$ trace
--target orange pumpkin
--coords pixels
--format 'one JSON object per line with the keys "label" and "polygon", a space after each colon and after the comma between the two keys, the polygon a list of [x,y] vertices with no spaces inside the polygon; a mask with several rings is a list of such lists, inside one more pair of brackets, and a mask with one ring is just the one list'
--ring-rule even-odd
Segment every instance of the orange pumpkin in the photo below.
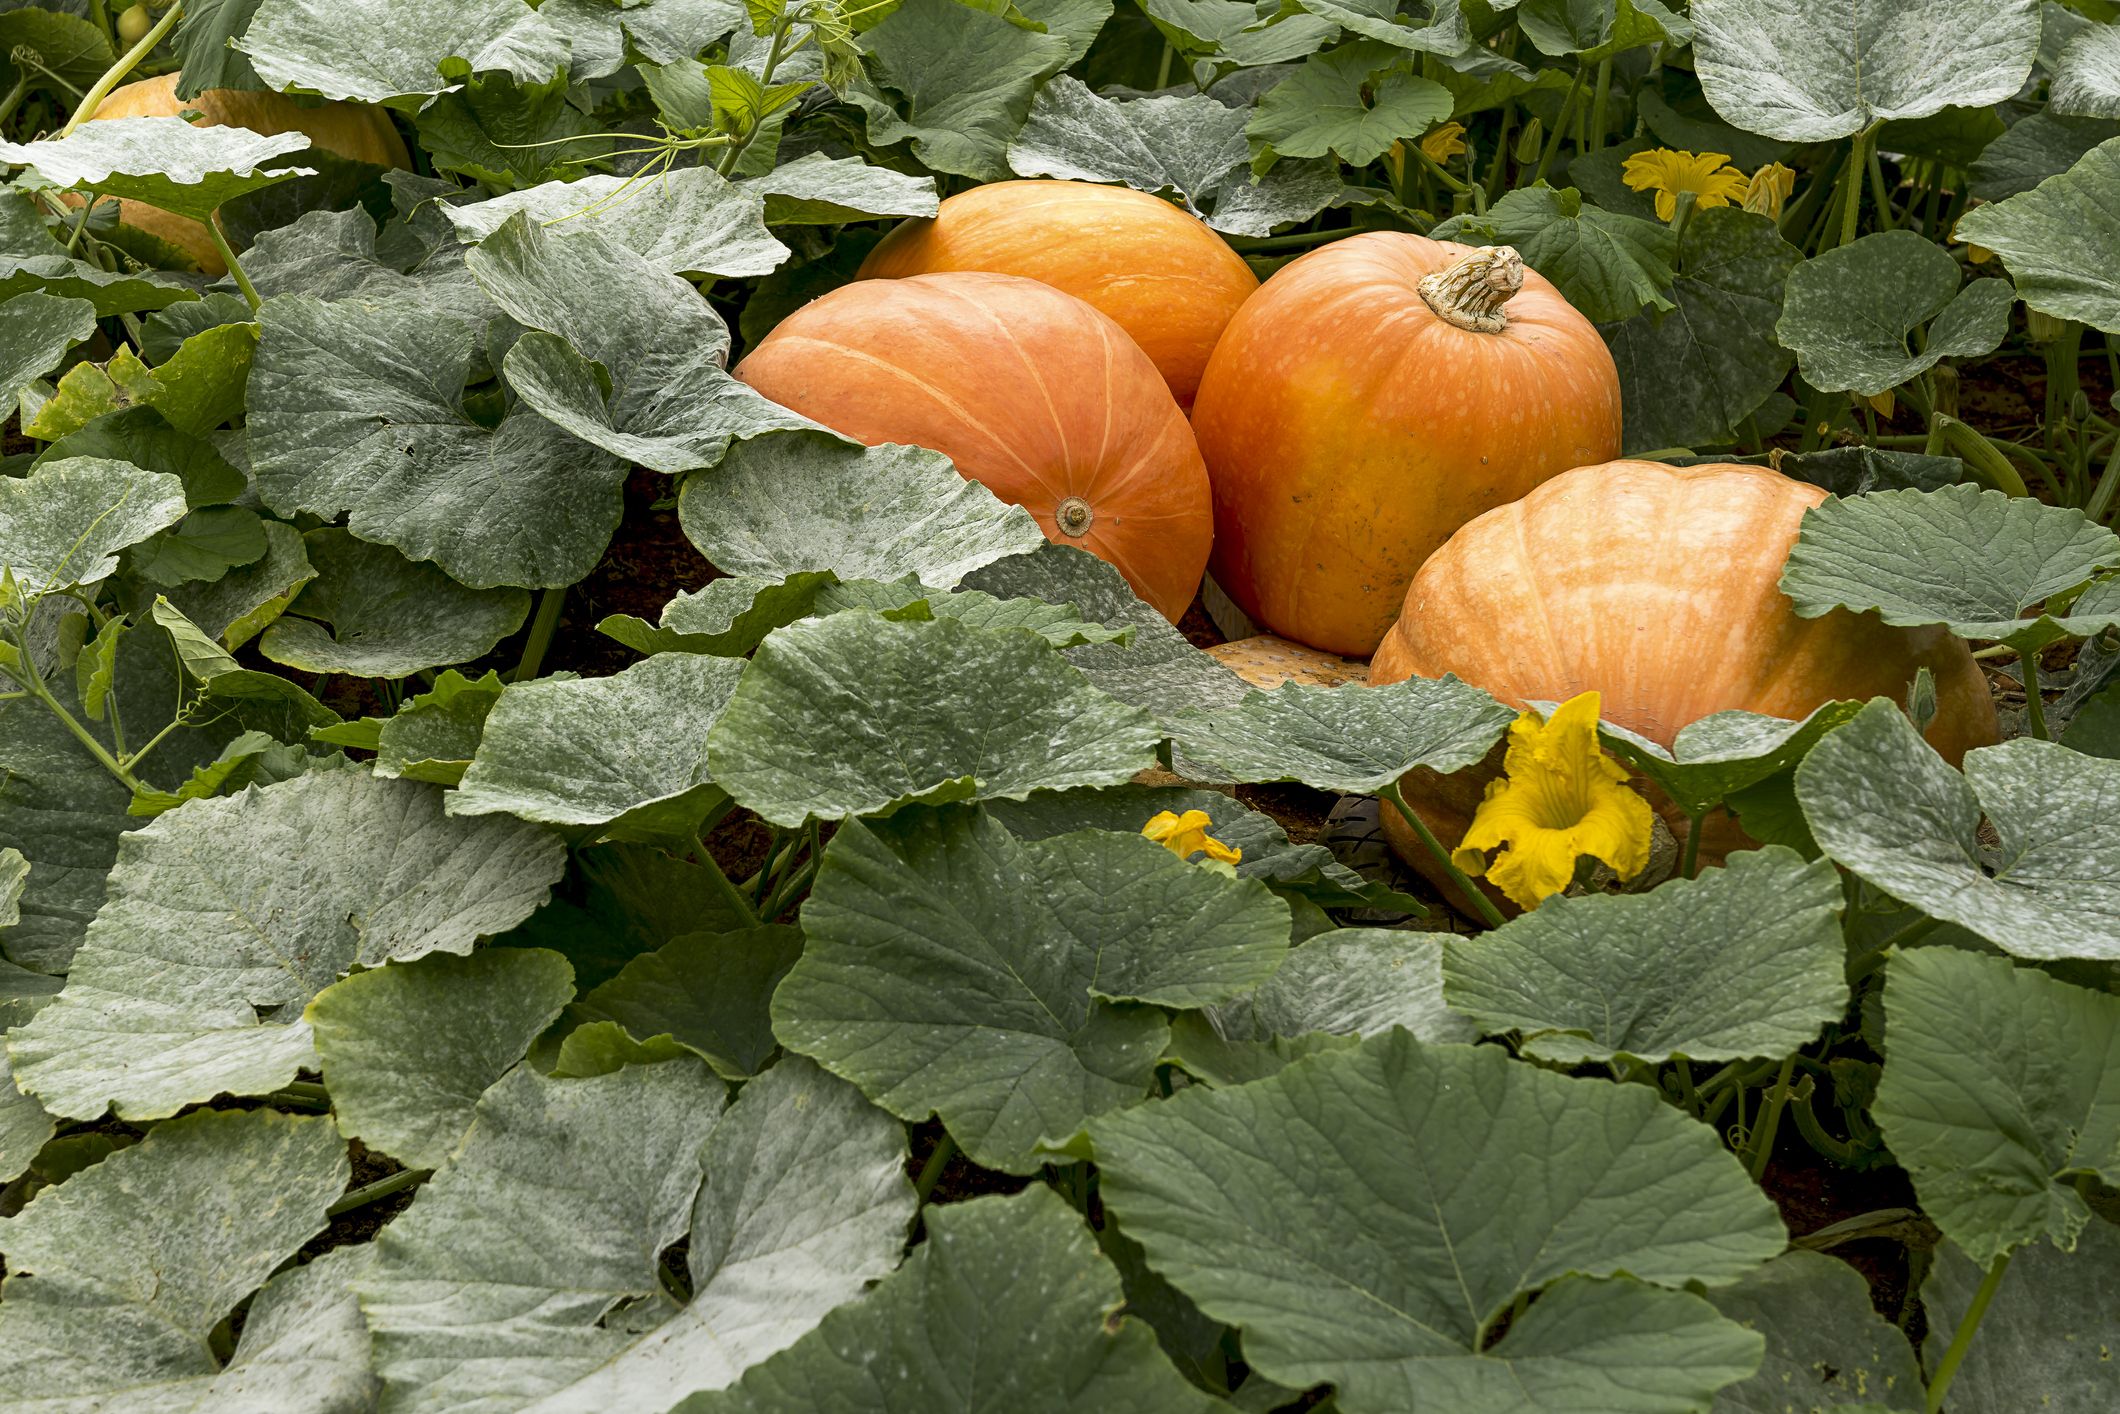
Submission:
{"label": "orange pumpkin", "polygon": [[1200,581],[1213,533],[1207,476],[1188,424],[1149,358],[1109,316],[1050,286],[1016,276],[961,272],[848,284],[786,317],[739,365],[735,374],[768,398],[868,445],[891,442],[926,446],[949,456],[963,474],[1031,512],[1050,540],[1088,550],[1115,565],[1141,597],[1174,623],[1187,610]]}
{"label": "orange pumpkin", "polygon": [[[196,109],[198,126],[237,126],[270,136],[297,130],[307,135],[318,150],[351,160],[392,168],[410,167],[409,153],[386,113],[379,108],[342,102],[305,106],[280,93],[209,89],[186,101],[175,96],[179,74],[172,73],[123,85],[107,95],[89,121],[136,117],[169,117]],[[226,266],[203,224],[133,200],[118,201],[118,224],[144,233],[183,253],[191,266],[208,275],[226,274]]]}
{"label": "orange pumpkin", "polygon": [[[1740,710],[1797,720],[1832,699],[1903,698],[1919,667],[1934,674],[1939,708],[1927,738],[1954,765],[1967,750],[1999,739],[1994,702],[1967,645],[1941,628],[1895,628],[1868,613],[1801,618],[1777,585],[1804,513],[1827,493],[1767,469],[1726,464],[1681,467],[1617,460],[1568,472],[1466,525],[1421,567],[1371,667],[1372,685],[1454,673],[1514,707],[1599,690],[1604,719],[1669,748],[1682,727],[1718,711]],[[1489,773],[1475,769],[1446,779],[1418,771],[1403,783],[1408,798],[1447,848],[1462,839]],[[1701,856],[1710,863],[1748,840],[1720,813],[1704,826]],[[1385,810],[1385,829],[1408,862],[1426,872],[1431,861],[1393,811]],[[1644,789],[1682,839],[1685,817],[1643,782]]]}
{"label": "orange pumpkin", "polygon": [[1476,249],[1406,234],[1370,233],[1336,242],[1296,260],[1273,276],[1231,321],[1207,366],[1192,417],[1215,497],[1214,579],[1256,622],[1276,634],[1332,652],[1366,657],[1388,629],[1415,571],[1460,525],[1569,468],[1618,455],[1622,402],[1614,363],[1596,329],[1508,247]]}
{"label": "orange pumpkin", "polygon": [[1244,260],[1205,224],[1169,202],[1131,189],[1062,180],[1017,180],[981,186],[943,200],[936,216],[903,221],[866,259],[857,278],[898,277],[948,271],[988,271],[1035,279],[1083,299],[1114,319],[1153,360],[1182,409],[1191,407],[1204,367],[1223,329],[1259,282]]}

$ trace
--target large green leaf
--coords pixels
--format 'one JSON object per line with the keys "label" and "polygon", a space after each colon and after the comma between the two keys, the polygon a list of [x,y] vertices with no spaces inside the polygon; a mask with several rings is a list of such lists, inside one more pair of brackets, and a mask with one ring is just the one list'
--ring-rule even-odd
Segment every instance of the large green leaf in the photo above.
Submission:
{"label": "large green leaf", "polygon": [[1950,1240],[1983,1267],[2007,1251],[2046,1238],[2065,1251],[2093,1218],[2076,1185],[2080,1174],[2120,1184],[2120,1093],[2116,1093],[2112,1057],[2120,1052],[2120,997],[2076,987],[2005,960],[1936,945],[1896,955],[1888,963],[1884,996],[1886,1062],[1873,1111],[1893,1152],[1912,1179],[1923,1209]]}
{"label": "large green leaf", "polygon": [[600,558],[622,513],[623,462],[576,439],[521,404],[489,429],[463,405],[478,331],[452,320],[435,318],[420,302],[321,301],[309,295],[284,295],[268,300],[259,317],[263,332],[250,383],[249,446],[262,499],[279,514],[346,515],[353,535],[393,546],[413,560],[432,560],[459,582],[478,588],[564,586],[584,577]]}
{"label": "large green leaf", "polygon": [[17,1409],[181,1409],[233,1407],[213,1400],[235,1390],[212,1387],[218,1369],[207,1339],[217,1324],[326,1223],[325,1208],[343,1190],[349,1171],[345,1150],[328,1119],[258,1111],[200,1111],[156,1127],[138,1144],[116,1151],[57,1187],[43,1191],[15,1217],[0,1220],[0,1245],[9,1269],[0,1308],[0,1398]]}
{"label": "large green leaf", "polygon": [[1260,171],[1280,157],[1321,158],[1332,154],[1356,168],[1376,160],[1401,139],[1416,139],[1452,113],[1452,96],[1441,84],[1414,74],[1391,47],[1371,42],[1358,42],[1310,56],[1289,77],[1262,96],[1247,125],[1246,134],[1261,147]]}
{"label": "large green leaf", "polygon": [[2062,51],[2053,76],[2050,97],[2052,110],[2062,115],[2109,119],[2120,118],[2120,24],[2088,24]]}
{"label": "large green leaf", "polygon": [[869,142],[883,147],[910,140],[913,154],[932,171],[988,180],[1005,178],[1008,143],[1023,124],[1038,83],[1070,62],[1070,46],[1064,37],[1022,29],[999,13],[949,0],[906,0],[863,38],[871,83],[858,83],[849,96],[865,110]]}
{"label": "large green leaf", "polygon": [[1971,192],[1987,202],[2000,202],[2034,189],[2042,182],[2065,172],[2101,143],[2120,135],[2120,121],[2072,118],[2057,114],[2049,108],[2037,111],[2018,122],[1985,147],[1969,168]]}
{"label": "large green leaf", "polygon": [[1111,1315],[1122,1302],[1121,1282],[1081,1219],[1049,1187],[1035,1184],[1018,1195],[986,1197],[932,1209],[923,1218],[931,1236],[869,1296],[826,1317],[817,1329],[776,1358],[757,1366],[729,1391],[687,1399],[673,1414],[812,1414],[821,1410],[948,1409],[1013,1414],[1201,1414],[1228,1406],[1187,1384],[1161,1353],[1147,1325]]}
{"label": "large green leaf", "polygon": [[311,145],[307,135],[298,131],[267,136],[239,126],[195,126],[176,117],[127,117],[87,123],[69,135],[23,144],[0,141],[0,162],[27,164],[53,184],[141,202],[202,222],[232,199],[294,177],[314,174],[314,170],[274,162]]}
{"label": "large green leaf", "polygon": [[763,195],[767,225],[832,225],[881,217],[931,217],[939,210],[940,200],[934,178],[907,174],[853,157],[829,157],[820,152],[812,152],[742,184],[746,190]]}
{"label": "large green leaf", "polygon": [[1908,490],[1835,498],[1806,512],[1780,584],[1801,616],[1817,617],[1839,608],[1876,612],[1887,624],[1912,627],[1941,623],[1963,638],[2000,640],[2030,652],[2066,637],[2090,637],[2120,621],[2120,603],[2105,609],[2095,600],[2082,612],[2022,617],[2038,605],[2120,565],[2120,538],[2076,511],[1963,483],[1928,492]]}
{"label": "large green leaf", "polygon": [[941,802],[1024,796],[1035,790],[1122,783],[1154,763],[1160,733],[1145,713],[1104,696],[1076,673],[1034,631],[977,629],[953,618],[898,623],[863,610],[835,614],[776,630],[762,643],[706,740],[714,778],[731,796],[769,821],[783,825],[885,812],[914,801]]}
{"label": "large green leaf", "polygon": [[[18,1089],[4,1047],[0,1047],[0,1184],[10,1183],[32,1164],[40,1150],[56,1133],[56,1122],[33,1097]],[[26,999],[14,994],[14,979],[35,979],[36,974],[27,974],[0,961],[0,1020],[12,1024],[15,1011]],[[54,978],[50,984],[55,993],[57,984]]]}
{"label": "large green leaf", "polygon": [[649,269],[672,275],[740,278],[766,275],[788,258],[789,250],[765,229],[766,201],[763,193],[720,176],[712,167],[694,167],[652,177],[593,175],[569,182],[555,181],[471,203],[441,207],[442,213],[465,241],[480,242],[497,233],[515,214],[526,212],[541,227],[560,237],[589,231],[638,255]]}
{"label": "large green leaf", "polygon": [[477,659],[521,626],[529,610],[529,595],[516,588],[470,590],[430,564],[413,562],[386,545],[370,543],[339,529],[323,528],[303,536],[303,556],[311,574],[264,633],[259,651],[274,661],[309,672],[399,679],[433,667]]}
{"label": "large green leaf", "polygon": [[1336,170],[1323,163],[1283,162],[1256,184],[1249,171],[1250,149],[1243,133],[1251,111],[1205,94],[1124,99],[1103,98],[1081,81],[1064,73],[1042,87],[1008,153],[1009,165],[1021,176],[1122,183],[1142,192],[1172,192],[1187,209],[1214,228],[1232,235],[1264,236],[1280,225],[1306,220],[1349,196]]}
{"label": "large green leaf", "polygon": [[[2120,959],[2120,857],[2105,844],[2120,825],[2120,762],[2090,758],[2061,746],[2025,738],[1967,753],[1963,778],[1936,756],[1897,708],[1878,701],[1822,741],[1796,771],[1796,793],[1816,840],[1827,856],[1880,889],[1935,918],[1959,924],[2019,957]],[[1978,838],[1984,811],[1999,840],[1992,861]]]}
{"label": "large green leaf", "polygon": [[707,767],[709,732],[744,672],[741,661],[676,652],[653,657],[609,678],[547,680],[511,685],[488,713],[476,755],[447,806],[453,817],[505,813],[547,824],[593,828],[608,837],[673,840],[687,845],[704,814],[726,800]]}
{"label": "large green leaf", "polygon": [[1489,934],[1445,945],[1446,999],[1490,1033],[1521,1031],[1528,1053],[1564,1064],[1621,1059],[1661,1062],[1676,1056],[1705,1060],[1784,1056],[1817,1038],[1824,1026],[1842,1016],[1848,999],[1839,915],[1843,903],[1837,870],[1778,847],[1732,855],[1727,866],[1693,879],[1675,879],[1646,894],[1556,898]]}
{"label": "large green leaf", "polygon": [[800,929],[769,925],[727,933],[687,933],[633,959],[616,975],[568,1007],[568,1019],[581,1023],[614,1022],[640,1041],[665,1035],[702,1056],[725,1080],[739,1081],[759,1073],[777,1049],[768,1009],[773,992],[804,949]]}
{"label": "large green leaf", "polygon": [[548,80],[568,63],[568,40],[521,0],[453,0],[443,5],[407,6],[387,0],[263,0],[246,32],[235,42],[268,86],[367,102],[399,101],[416,110],[427,97],[450,90],[468,73],[498,71],[528,83]]}
{"label": "large green leaf", "polygon": [[1731,1285],[1708,1293],[1706,1298],[1726,1316],[1767,1337],[1767,1355],[1758,1373],[1716,1395],[1716,1414],[1791,1414],[1800,1409],[1820,1413],[1866,1403],[1874,1409],[1925,1411],[1920,1369],[1905,1335],[1875,1312],[1866,1279],[1846,1262],[1815,1252],[1793,1249]]}
{"label": "large green leaf", "polygon": [[2029,75],[2039,42],[2039,10],[2035,0],[1697,0],[1690,11],[1696,30],[1694,60],[1702,88],[1718,114],[1747,131],[1795,142],[1827,141],[1855,134],[1879,122],[1926,117],[1949,107],[1985,107],[2015,96]]}
{"label": "large green leaf", "polygon": [[1508,192],[1482,215],[1462,214],[1436,226],[1433,237],[1477,244],[1508,244],[1519,250],[1526,262],[1548,278],[1579,311],[1596,323],[1609,323],[1629,319],[1646,308],[1665,312],[1675,307],[1665,293],[1675,280],[1680,241],[1669,225],[1587,204],[1575,188],[1555,190],[1543,184]]}
{"label": "large green leaf", "polygon": [[[1091,1123],[1105,1203],[1162,1274],[1214,1318],[1239,1326],[1252,1369],[1292,1389],[1330,1380],[1348,1411],[1403,1409],[1406,1390],[1461,1414],[1532,1409],[1667,1410],[1704,1407],[1715,1390],[1756,1370],[1764,1342],[1721,1318],[1701,1298],[1646,1283],[1728,1285],[1782,1249],[1786,1234],[1772,1207],[1711,1133],[1664,1104],[1646,1088],[1570,1078],[1512,1060],[1500,1048],[1429,1045],[1395,1030],[1351,1048],[1315,1055],[1253,1085],[1196,1090]],[[1523,1292],[1538,1296],[1492,1347],[1483,1342]]]}
{"label": "large green leaf", "polygon": [[197,290],[178,276],[161,272],[107,272],[85,260],[73,258],[45,225],[40,207],[26,190],[0,189],[0,300],[28,291],[41,291],[58,297],[87,299],[95,305],[98,318],[125,312],[156,310],[197,298]]}
{"label": "large green leaf", "polygon": [[[1999,1411],[2024,1408],[2059,1414],[2106,1414],[2111,1407],[2116,1311],[2120,1311],[2120,1226],[2096,1221],[2084,1229],[2073,1254],[2039,1243],[2018,1251],[1986,1310],[1950,1388],[1952,1408]],[[1938,1362],[1982,1285],[1983,1270],[1951,1243],[1937,1248],[1920,1292],[1930,1334],[1923,1350]]]}
{"label": "large green leaf", "polygon": [[0,407],[14,407],[18,394],[31,382],[52,370],[73,346],[94,336],[96,309],[92,301],[62,298],[31,290],[0,302]]}
{"label": "large green leaf", "polygon": [[1267,978],[1287,949],[1288,910],[1259,883],[1216,875],[1136,836],[1090,832],[1022,842],[980,811],[913,809],[889,820],[845,825],[832,843],[803,916],[808,941],[803,957],[774,994],[773,1026],[782,1043],[856,1082],[880,1105],[909,1120],[937,1113],[968,1154],[986,1166],[1027,1173],[1039,1165],[1041,1144],[1066,1145],[1089,1117],[1141,1099],[1168,1033],[1161,1015],[1132,1001],[1188,1006],[1231,999]]}
{"label": "large green leaf", "polygon": [[0,16],[0,81],[11,87],[19,81],[29,90],[64,91],[62,84],[81,90],[94,83],[115,59],[109,32],[79,14],[17,2]]}
{"label": "large green leaf", "polygon": [[[358,301],[366,305],[415,304],[431,324],[457,326],[468,345],[467,365],[474,382],[489,375],[486,347],[488,326],[498,314],[465,267],[466,248],[455,240],[433,208],[423,208],[411,222],[392,222],[380,227],[364,208],[341,211],[310,211],[287,225],[262,233],[243,258],[247,272],[264,299],[293,294],[329,302]],[[255,413],[262,388],[255,381],[250,392]],[[453,389],[435,395],[446,401]]]}
{"label": "large green leaf", "polygon": [[1825,734],[1852,718],[1861,706],[1854,702],[1829,702],[1797,722],[1736,710],[1710,714],[1681,728],[1669,750],[1632,732],[1601,721],[1600,732],[1606,750],[1655,784],[1689,816],[1700,817],[1719,804],[1794,767]]}
{"label": "large green leaf", "polygon": [[473,273],[501,309],[531,330],[516,341],[504,360],[504,375],[526,403],[565,430],[617,456],[668,474],[718,463],[732,441],[771,432],[816,428],[811,421],[759,395],[724,369],[729,340],[726,326],[688,282],[594,232],[550,236],[527,215],[513,217],[466,258]]}
{"label": "large green leaf", "polygon": [[2120,332],[2120,280],[2108,255],[2120,238],[2120,213],[2110,195],[2120,181],[2120,138],[2111,138],[2091,150],[2065,172],[2040,182],[2034,189],[1967,213],[1957,226],[1955,237],[1993,249],[2002,257],[2026,306],[2058,317],[2077,320],[2110,333]]}
{"label": "large green leaf", "polygon": [[574,995],[573,970],[559,954],[539,949],[489,948],[464,956],[440,953],[356,973],[321,991],[305,1009],[341,1133],[412,1167],[437,1168],[448,1158],[469,1126],[481,1093],[516,1063]]}
{"label": "large green leaf", "polygon": [[[725,1387],[749,1366],[791,1344],[895,1264],[913,1206],[902,1130],[849,1087],[802,1061],[783,1062],[749,1085],[724,1113],[724,1088],[697,1059],[681,1058],[581,1079],[549,1079],[521,1066],[486,1092],[465,1143],[407,1213],[383,1232],[373,1276],[358,1286],[390,1407],[408,1412],[453,1409],[664,1410],[691,1392]],[[688,1233],[689,1300],[673,1299],[660,1263],[663,1251]]]}
{"label": "large green leaf", "polygon": [[1730,207],[1695,212],[1682,238],[1678,274],[1667,294],[1676,307],[1666,314],[1648,310],[1605,332],[1620,374],[1625,412],[1624,446],[1627,451],[1725,442],[1779,388],[1795,359],[1774,340],[1775,325],[1782,312],[1785,281],[1802,257],[1768,217]]}
{"label": "large green leaf", "polygon": [[117,571],[119,552],[176,523],[186,512],[182,483],[174,476],[142,470],[127,463],[97,458],[71,458],[39,464],[25,476],[0,479],[0,563],[27,594],[38,594],[80,585],[96,585]]}
{"label": "large green leaf", "polygon": [[[1944,249],[1911,229],[1880,231],[1802,263],[1789,274],[1783,312],[1775,331],[1781,344],[1797,354],[1804,380],[1821,391],[1852,391],[1869,398],[1907,382],[1947,357],[1971,357],[1992,353],[2006,335],[2016,292],[2006,280],[1981,279],[1960,287],[1959,263]],[[1909,335],[1926,326],[1919,353],[1909,349]]]}
{"label": "large green leaf", "polygon": [[315,1057],[302,1006],[352,968],[439,951],[467,953],[481,936],[503,932],[531,914],[562,870],[560,846],[541,830],[517,822],[450,820],[433,787],[341,771],[313,774],[231,797],[193,801],[121,839],[105,902],[88,931],[61,998],[8,1036],[18,1082],[61,1116],[91,1120],[110,1108],[129,1118],[157,1118],[220,1093],[258,1094],[284,1085]]}
{"label": "large green leaf", "polygon": [[598,631],[644,654],[683,652],[739,657],[748,655],[771,631],[813,614],[821,588],[838,580],[830,571],[795,573],[779,581],[738,574],[714,580],[698,590],[680,592],[665,603],[655,626],[636,616],[612,615],[597,623]]}
{"label": "large green leaf", "polygon": [[1480,689],[1448,676],[1440,680],[1413,678],[1380,687],[1326,688],[1286,682],[1269,692],[1253,693],[1232,710],[1183,714],[1172,722],[1175,749],[1187,759],[1191,773],[1201,778],[1250,782],[1292,780],[1339,793],[1373,794],[1419,766],[1447,775],[1481,761],[1517,714]]}
{"label": "large green leaf", "polygon": [[960,476],[945,456],[925,449],[889,444],[873,448],[854,447],[821,432],[766,436],[734,447],[715,472],[685,479],[678,509],[685,534],[720,570],[776,581],[798,573],[831,570],[843,579],[893,581],[910,576],[937,588],[953,588],[968,572],[1004,557],[1034,550],[1047,542],[1027,511],[1001,501],[983,486]]}

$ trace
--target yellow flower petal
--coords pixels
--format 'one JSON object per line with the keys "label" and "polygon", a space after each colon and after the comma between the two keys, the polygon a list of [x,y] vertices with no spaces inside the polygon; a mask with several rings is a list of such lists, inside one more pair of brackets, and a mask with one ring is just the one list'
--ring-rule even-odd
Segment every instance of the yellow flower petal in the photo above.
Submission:
{"label": "yellow flower petal", "polygon": [[1746,187],[1742,203],[1745,210],[1766,215],[1777,220],[1781,217],[1786,202],[1793,191],[1795,176],[1793,170],[1777,161],[1762,166],[1754,172]]}
{"label": "yellow flower petal", "polygon": [[1190,810],[1181,814],[1165,811],[1151,818],[1143,827],[1142,834],[1151,840],[1162,844],[1183,859],[1189,859],[1193,854],[1204,852],[1210,860],[1232,864],[1241,860],[1241,850],[1214,839],[1207,832],[1213,822],[1206,811]]}
{"label": "yellow flower petal", "polygon": [[1420,140],[1420,147],[1423,153],[1438,164],[1447,162],[1451,157],[1462,154],[1467,150],[1462,138],[1466,129],[1462,123],[1452,121],[1443,124],[1427,134]]}
{"label": "yellow flower petal", "polygon": [[1623,166],[1623,177],[1630,190],[1655,192],[1658,218],[1669,221],[1676,215],[1679,194],[1693,194],[1695,208],[1704,209],[1727,205],[1744,198],[1748,182],[1743,172],[1729,166],[1726,153],[1698,153],[1657,148],[1628,157]]}

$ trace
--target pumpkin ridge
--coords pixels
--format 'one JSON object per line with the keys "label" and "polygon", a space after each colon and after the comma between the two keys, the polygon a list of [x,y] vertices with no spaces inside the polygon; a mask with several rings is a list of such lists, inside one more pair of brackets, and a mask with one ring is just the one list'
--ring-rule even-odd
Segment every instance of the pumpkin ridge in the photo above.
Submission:
{"label": "pumpkin ridge", "polygon": [[[952,286],[942,291],[944,295],[970,307],[992,326],[1015,353],[1038,390],[1045,405],[1054,431],[1059,440],[1060,462],[1067,471],[1075,470],[1076,461],[1068,439],[1065,421],[1040,370],[1009,324],[998,317],[991,308]],[[1107,375],[1105,399],[1108,419],[1110,399],[1110,381]]]}

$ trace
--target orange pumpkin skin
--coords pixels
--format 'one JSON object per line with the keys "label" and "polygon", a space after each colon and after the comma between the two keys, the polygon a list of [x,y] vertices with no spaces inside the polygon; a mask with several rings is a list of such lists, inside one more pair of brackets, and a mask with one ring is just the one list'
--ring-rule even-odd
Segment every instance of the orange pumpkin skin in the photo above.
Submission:
{"label": "orange pumpkin skin", "polygon": [[1416,286],[1472,253],[1472,248],[1406,234],[1372,233],[1336,242],[1294,261],[1272,277],[1232,320],[1209,361],[1193,411],[1194,428],[1215,489],[1216,544],[1211,569],[1217,582],[1255,621],[1276,634],[1334,653],[1367,657],[1389,628],[1414,572],[1459,526],[1571,467],[1610,459],[1620,452],[1621,404],[1615,364],[1594,327],[1533,271],[1503,307],[1508,327],[1497,333],[1458,327],[1437,314]]}
{"label": "orange pumpkin skin", "polygon": [[958,272],[851,284],[824,296],[784,319],[739,365],[735,374],[765,396],[865,444],[907,443],[942,451],[969,478],[1030,511],[1050,540],[1090,551],[1115,565],[1142,598],[1175,623],[1197,591],[1212,539],[1208,479],[1189,426],[1152,363],[1115,322],[1086,303],[1041,282],[995,273]]}
{"label": "orange pumpkin skin", "polygon": [[[1804,512],[1825,499],[1825,491],[1760,467],[1720,464],[1685,467],[1618,461],[1571,471],[1468,524],[1422,566],[1370,668],[1372,685],[1452,673],[1515,707],[1599,690],[1603,718],[1669,748],[1682,727],[1716,712],[1736,709],[1796,720],[1832,699],[1903,698],[1919,667],[1934,674],[1939,708],[1927,739],[1954,766],[1969,749],[1998,741],[1996,710],[1984,677],[1965,644],[1941,628],[1892,628],[1873,615],[1836,611],[1820,618],[1801,618],[1777,585]],[[1446,848],[1461,839],[1495,761],[1489,770],[1407,776],[1404,792]],[[1704,824],[1701,857],[1711,863],[1751,842],[1719,812]],[[1425,873],[1429,860],[1409,829],[1387,808],[1383,823],[1401,855]],[[1686,818],[1644,783],[1644,790],[1682,840]]]}
{"label": "orange pumpkin skin", "polygon": [[1151,358],[1182,408],[1191,408],[1202,372],[1226,324],[1260,283],[1244,260],[1205,224],[1167,201],[1132,189],[1061,180],[1017,180],[981,186],[946,199],[935,216],[902,222],[870,254],[856,278],[892,278],[948,271],[987,271],[1035,279],[1083,299],[1114,319]]}
{"label": "orange pumpkin skin", "polygon": [[[98,107],[90,121],[135,117],[169,117],[194,109],[201,114],[198,126],[239,126],[268,136],[297,130],[309,136],[317,149],[344,158],[390,168],[410,167],[408,150],[387,115],[379,108],[342,102],[305,106],[280,93],[208,89],[188,101],[175,97],[179,74],[171,73],[117,87]],[[185,253],[193,267],[208,275],[226,274],[226,266],[203,224],[136,201],[118,201],[118,222],[143,232]]]}

